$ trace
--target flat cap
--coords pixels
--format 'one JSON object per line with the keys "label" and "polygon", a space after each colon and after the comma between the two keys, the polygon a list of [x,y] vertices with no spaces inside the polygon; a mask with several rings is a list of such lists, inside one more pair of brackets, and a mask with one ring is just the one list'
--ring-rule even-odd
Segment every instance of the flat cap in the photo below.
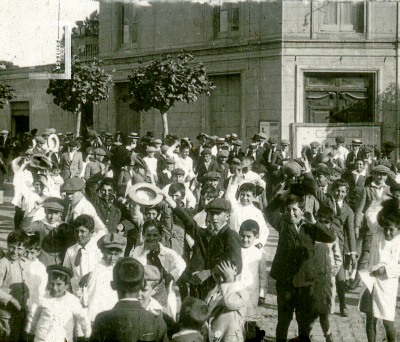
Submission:
{"label": "flat cap", "polygon": [[168,157],[165,159],[167,164],[175,164],[175,160],[172,158],[170,157]]}
{"label": "flat cap", "polygon": [[207,154],[210,155],[212,154],[211,149],[207,148],[205,148],[201,153],[202,156],[207,155]]}
{"label": "flat cap", "polygon": [[204,137],[202,138],[206,137],[206,134],[202,132],[201,133],[200,132],[196,138],[198,139]]}
{"label": "flat cap", "polygon": [[214,135],[213,136],[209,136],[209,139],[216,141],[218,138],[218,136]]}
{"label": "flat cap", "polygon": [[243,143],[241,140],[237,139],[232,141],[232,145],[241,146],[242,146],[242,142]]}
{"label": "flat cap", "polygon": [[64,266],[60,265],[49,265],[46,270],[49,275],[53,272],[55,272],[63,274],[71,278],[73,277],[73,271],[70,269]]}
{"label": "flat cap", "polygon": [[261,132],[257,134],[259,135],[258,136],[262,139],[266,139],[264,140],[268,139],[268,135],[266,133],[262,132]]}
{"label": "flat cap", "polygon": [[94,147],[88,147],[87,149],[86,147],[86,152],[87,154],[92,153],[93,155],[95,150]]}
{"label": "flat cap", "polygon": [[231,205],[229,201],[225,199],[219,198],[217,198],[208,203],[205,209],[206,212],[218,212],[231,211]]}
{"label": "flat cap", "polygon": [[327,177],[331,176],[331,172],[327,165],[323,163],[319,163],[316,168],[315,171],[315,172],[317,175],[320,174],[327,176]]}
{"label": "flat cap", "polygon": [[220,149],[225,150],[229,150],[230,146],[229,143],[225,142],[219,146]]}
{"label": "flat cap", "polygon": [[7,130],[2,130],[1,132],[0,130],[0,134],[9,134],[9,131]]}
{"label": "flat cap", "polygon": [[320,143],[316,141],[314,141],[310,143],[310,146],[313,147],[320,147]]}
{"label": "flat cap", "polygon": [[64,183],[61,188],[61,192],[69,192],[80,191],[84,189],[85,188],[85,184],[84,180],[80,178],[75,177],[73,178],[67,179]]}
{"label": "flat cap", "polygon": [[229,151],[223,149],[219,151],[217,155],[219,157],[228,157],[229,155]]}
{"label": "flat cap", "polygon": [[113,137],[112,133],[108,132],[106,132],[105,135],[106,138],[112,138]]}
{"label": "flat cap", "polygon": [[71,140],[68,145],[68,146],[73,147],[79,146],[78,145],[78,144],[76,140]]}
{"label": "flat cap", "polygon": [[281,145],[285,146],[290,145],[290,144],[289,140],[284,139],[282,140],[281,141]]}
{"label": "flat cap", "polygon": [[39,143],[43,143],[42,144],[46,143],[45,137],[44,139],[42,136],[38,136],[34,139]]}
{"label": "flat cap", "polygon": [[278,140],[274,137],[270,137],[268,141],[268,143],[272,145],[272,144],[276,144],[277,145],[278,144]]}
{"label": "flat cap", "polygon": [[144,279],[150,281],[155,281],[159,282],[161,279],[161,275],[159,270],[156,266],[150,265],[144,265]]}
{"label": "flat cap", "polygon": [[378,165],[373,168],[372,167],[372,172],[386,174],[392,176],[394,176],[393,170],[392,172],[389,167],[382,165]]}
{"label": "flat cap", "polygon": [[241,164],[241,163],[240,159],[236,158],[233,158],[231,162],[232,165],[236,165],[240,166]]}
{"label": "flat cap", "polygon": [[95,154],[98,155],[102,156],[106,156],[106,151],[101,148],[96,148],[94,151]]}
{"label": "flat cap", "polygon": [[149,152],[156,152],[157,150],[157,148],[153,146],[149,145],[148,147],[147,145],[146,151]]}
{"label": "flat cap", "polygon": [[117,248],[122,250],[126,247],[127,243],[127,239],[121,235],[116,233],[109,233],[105,235],[97,242],[99,249],[110,248]]}
{"label": "flat cap", "polygon": [[295,177],[299,177],[301,174],[302,167],[296,162],[292,161],[288,161],[282,168],[284,173],[290,178]]}
{"label": "flat cap", "polygon": [[177,168],[171,171],[172,176],[173,175],[185,175],[185,171],[184,170],[180,168]]}
{"label": "flat cap", "polygon": [[207,173],[203,176],[207,179],[219,179],[217,180],[221,179],[221,174],[219,172],[213,171],[211,171]]}
{"label": "flat cap", "polygon": [[338,143],[344,143],[345,142],[345,138],[343,136],[339,136],[335,138],[335,141]]}
{"label": "flat cap", "polygon": [[163,143],[161,139],[154,139],[152,142],[152,143],[157,144],[163,145],[161,144]]}
{"label": "flat cap", "polygon": [[62,200],[58,198],[52,197],[50,197],[45,200],[43,204],[43,208],[53,210],[62,212],[64,209],[65,208]]}
{"label": "flat cap", "polygon": [[395,144],[393,142],[389,141],[383,143],[384,148],[389,149],[393,149],[395,148]]}
{"label": "flat cap", "polygon": [[353,139],[352,142],[353,145],[362,145],[362,141],[359,139]]}

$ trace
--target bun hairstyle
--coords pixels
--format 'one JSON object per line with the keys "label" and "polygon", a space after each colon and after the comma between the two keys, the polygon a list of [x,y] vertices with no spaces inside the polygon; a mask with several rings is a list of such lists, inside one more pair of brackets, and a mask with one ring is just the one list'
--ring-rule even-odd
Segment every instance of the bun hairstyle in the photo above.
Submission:
{"label": "bun hairstyle", "polygon": [[400,214],[399,201],[396,199],[391,199],[384,201],[382,204],[382,209],[378,214],[378,215],[377,219],[380,226],[384,228],[386,226],[390,224],[391,224],[395,225],[399,230],[400,228]]}

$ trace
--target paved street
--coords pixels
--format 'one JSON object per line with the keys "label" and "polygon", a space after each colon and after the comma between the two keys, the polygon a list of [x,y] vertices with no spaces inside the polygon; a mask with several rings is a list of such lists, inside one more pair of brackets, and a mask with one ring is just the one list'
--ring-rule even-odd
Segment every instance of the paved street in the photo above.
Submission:
{"label": "paved street", "polygon": [[[359,312],[358,307],[358,294],[359,289],[356,290],[347,294],[347,302],[350,313],[350,317],[344,318],[339,315],[339,305],[337,300],[336,305],[336,313],[330,316],[331,328],[336,341],[351,341],[366,342],[365,325],[365,315]],[[267,332],[267,341],[274,341],[275,332],[275,328],[277,321],[277,310],[275,288],[275,283],[273,279],[269,278],[269,287],[267,299],[267,304],[261,309],[262,313],[262,328]],[[5,183],[4,188],[4,202],[0,207],[0,247],[5,249],[7,235],[13,228],[13,223],[14,209],[10,202],[12,198],[12,187],[10,183]],[[267,253],[267,265],[269,271],[275,253],[278,240],[278,234],[272,229],[268,240]],[[313,330],[312,341],[325,341],[322,330],[318,321]],[[378,333],[377,341],[383,341],[385,336],[382,324],[378,322]],[[294,319],[290,327],[289,337],[296,337],[297,329],[297,325]],[[397,305],[396,327],[400,332],[400,322],[399,315],[400,306]]]}

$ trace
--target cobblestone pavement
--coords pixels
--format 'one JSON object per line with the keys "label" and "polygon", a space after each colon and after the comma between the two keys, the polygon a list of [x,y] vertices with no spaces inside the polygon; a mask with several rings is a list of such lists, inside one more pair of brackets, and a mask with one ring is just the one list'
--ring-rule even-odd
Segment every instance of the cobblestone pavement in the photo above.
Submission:
{"label": "cobblestone pavement", "polygon": [[[363,342],[367,341],[365,330],[365,315],[358,310],[358,300],[360,287],[354,291],[347,293],[347,306],[350,312],[350,317],[346,318],[340,316],[338,300],[336,298],[336,307],[335,314],[330,316],[331,330],[334,336],[334,341],[353,342]],[[265,306],[261,308],[260,323],[262,328],[266,333],[266,341],[275,341],[275,330],[277,322],[277,305],[275,287],[275,281],[269,277],[268,292]],[[14,207],[11,203],[12,197],[12,187],[10,183],[4,183],[4,202],[0,206],[0,248],[6,248],[6,239],[9,233],[13,228]],[[269,271],[275,254],[278,240],[278,235],[275,230],[271,229],[266,248],[267,258],[267,266]],[[326,341],[318,321],[317,320],[312,331],[311,341],[320,342]],[[377,329],[377,342],[385,340],[385,334],[383,326],[379,321]],[[294,318],[289,329],[289,338],[297,336],[297,324]],[[399,317],[400,311],[400,305],[397,304],[396,327],[400,333],[400,321]]]}

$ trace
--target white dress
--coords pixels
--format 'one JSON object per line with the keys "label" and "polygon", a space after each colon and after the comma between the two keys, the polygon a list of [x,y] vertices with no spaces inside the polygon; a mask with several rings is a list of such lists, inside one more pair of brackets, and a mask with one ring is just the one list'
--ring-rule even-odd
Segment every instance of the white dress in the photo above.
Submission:
{"label": "white dress", "polygon": [[[394,321],[398,288],[398,279],[400,275],[399,256],[400,258],[400,234],[391,241],[386,241],[383,228],[378,225],[377,218],[377,214],[380,210],[381,206],[377,204],[370,207],[365,214],[369,226],[373,231],[373,239],[370,252],[369,269],[360,271],[360,276],[364,283],[360,295],[362,296],[366,288],[373,292],[372,306],[373,310],[373,315],[375,318],[382,319],[389,321]],[[385,266],[386,275],[378,277],[371,277],[369,274],[373,271],[378,269],[382,266]]]}

